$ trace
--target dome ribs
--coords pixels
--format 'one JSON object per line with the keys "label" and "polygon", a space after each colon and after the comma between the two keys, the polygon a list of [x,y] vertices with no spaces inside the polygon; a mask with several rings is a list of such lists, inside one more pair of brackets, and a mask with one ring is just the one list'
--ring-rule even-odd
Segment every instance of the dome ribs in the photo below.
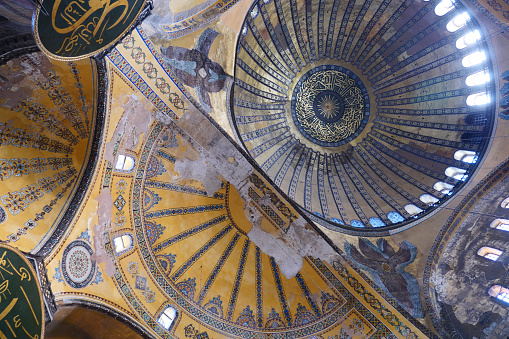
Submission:
{"label": "dome ribs", "polygon": [[276,79],[288,86],[291,81],[291,76],[290,76],[284,72],[280,72],[280,68],[275,69],[271,67],[256,54],[248,44],[247,45],[243,39],[240,43],[240,45],[247,53],[256,64],[263,70],[265,74],[269,74]]}
{"label": "dome ribs", "polygon": [[291,136],[291,135],[286,127],[284,132],[264,142],[258,146],[257,146],[249,151],[252,157],[256,158],[277,144]]}
{"label": "dome ribs", "polygon": [[417,155],[425,159],[430,160],[434,162],[439,162],[446,165],[460,168],[465,169],[470,168],[472,164],[470,164],[456,160],[457,159],[448,158],[421,150],[402,143],[388,136],[377,131],[372,131],[372,136],[378,139],[383,141],[388,144],[396,147],[403,150]]}
{"label": "dome ribs", "polygon": [[343,39],[346,34],[346,30],[348,25],[349,19],[356,1],[354,0],[349,0],[345,11],[342,18],[341,23],[340,29],[339,29],[335,47],[333,57],[334,59],[338,59],[340,55]]}
{"label": "dome ribs", "polygon": [[348,224],[349,222],[348,216],[344,207],[341,201],[340,193],[339,192],[334,178],[332,166],[332,155],[328,154],[327,153],[325,161],[326,161],[327,175],[329,183],[335,204],[341,218],[344,223]]}
{"label": "dome ribs", "polygon": [[230,321],[232,320],[233,313],[238,299],[238,294],[240,287],[244,274],[245,265],[248,257],[251,241],[246,237],[242,250],[241,258],[238,267],[235,279],[233,285],[232,292],[229,301],[227,311],[227,315],[226,319]]}
{"label": "dome ribs", "polygon": [[[350,179],[353,183],[363,199],[364,199],[370,208],[382,219],[385,224],[389,224],[390,222],[386,214],[385,213],[367,191],[364,186],[351,167],[348,160],[348,157],[343,154],[338,156],[342,163],[345,170]],[[368,228],[370,224],[368,220],[368,223],[364,223]]]}
{"label": "dome ribs", "polygon": [[[347,158],[348,160],[359,174],[369,185],[378,196],[399,213],[405,215],[406,211],[403,207],[384,191],[371,177],[362,167],[352,154],[352,156]],[[382,220],[388,224],[392,223],[386,217],[386,221],[382,216]]]}
{"label": "dome ribs", "polygon": [[455,141],[432,137],[410,132],[375,122],[373,129],[393,134],[407,139],[411,139],[426,143],[427,143],[458,149],[462,149],[476,151],[480,145],[472,143],[466,143]]}
{"label": "dome ribs", "polygon": [[297,190],[297,186],[299,182],[299,178],[303,168],[308,156],[308,154],[312,152],[310,148],[305,148],[305,149],[301,154],[293,172],[292,176],[288,190],[288,195],[291,199],[295,199],[295,195]]}
{"label": "dome ribs", "polygon": [[223,252],[221,256],[208,277],[203,286],[196,301],[198,305],[201,305],[211,286],[214,282],[222,268],[228,259],[232,251],[237,244],[240,237],[242,233],[236,232],[231,240]]}
{"label": "dome ribs", "polygon": [[276,91],[281,94],[286,95],[288,88],[284,88],[278,85],[264,77],[263,77],[248,66],[243,60],[239,59],[238,64],[240,68],[254,80],[270,88],[271,89]]}
{"label": "dome ribs", "polygon": [[312,210],[312,180],[313,174],[316,158],[317,152],[312,151],[309,160],[308,164],[306,167],[305,177],[304,194],[304,207],[309,210]]}
{"label": "dome ribs", "polygon": [[452,43],[458,38],[452,35],[441,39],[426,48],[421,50],[405,59],[398,62],[378,75],[369,79],[374,83],[376,83],[389,76],[394,74],[398,71],[409,65],[419,59],[431,53],[436,51],[442,47]]}
{"label": "dome ribs", "polygon": [[292,326],[292,318],[288,303],[287,302],[285,291],[281,278],[281,274],[278,266],[275,261],[273,257],[269,257],[270,261],[270,264],[276,286],[277,295],[278,295],[281,307],[287,326]]}
{"label": "dome ribs", "polygon": [[327,35],[326,46],[325,57],[329,58],[332,57],[332,46],[334,38],[335,27],[338,10],[340,1],[338,0],[334,0],[332,7],[332,12],[330,15],[329,25]]}
{"label": "dome ribs", "polygon": [[325,175],[325,155],[319,152],[318,157],[317,180],[318,188],[318,192],[321,209],[323,217],[330,219],[330,215],[328,206],[327,197],[325,190],[325,181],[324,183]]}
{"label": "dome ribs", "polygon": [[[396,183],[381,171],[373,162],[366,152],[363,145],[360,147],[356,148],[355,151],[371,169],[374,172],[389,186],[393,189],[408,201],[417,206],[421,205],[421,203],[424,208],[425,206],[419,199],[408,192],[402,188]],[[404,208],[400,213],[406,218],[410,216]]]}
{"label": "dome ribs", "polygon": [[308,42],[310,50],[312,60],[317,60],[317,56],[315,51],[314,36],[313,32],[312,15],[312,0],[303,0],[305,1],[306,23],[306,29],[308,37]]}
{"label": "dome ribs", "polygon": [[278,171],[275,177],[274,182],[276,186],[281,186],[282,183],[288,172],[288,170],[293,162],[295,158],[304,148],[304,147],[300,142],[292,147],[292,149],[285,159],[281,167]]}
{"label": "dome ribs", "polygon": [[235,78],[235,83],[247,91],[252,93],[257,96],[272,100],[277,102],[278,101],[285,101],[286,97],[275,95],[271,93],[264,91],[260,90],[257,88],[253,86],[248,84],[241,80],[237,78],[236,80]]}
{"label": "dome ribs", "polygon": [[373,16],[368,23],[359,37],[355,46],[347,59],[348,62],[355,63],[356,57],[362,46],[365,44],[370,32],[373,28],[375,24],[379,21],[382,15],[390,3],[390,0],[384,0],[380,5]]}
{"label": "dome ribs", "polygon": [[232,224],[228,224],[213,237],[208,241],[199,249],[184,263],[180,266],[178,270],[176,270],[174,274],[170,277],[171,281],[176,282],[196,261],[200,258],[212,247],[221,239],[227,234],[235,228]]}
{"label": "dome ribs", "polygon": [[172,237],[167,239],[160,243],[152,245],[152,249],[153,253],[157,253],[170,246],[185,239],[195,235],[201,232],[217,225],[222,222],[227,220],[227,215],[223,214],[196,226],[190,228]]}
{"label": "dome ribs", "polygon": [[311,62],[311,60],[305,43],[303,38],[302,33],[300,22],[300,17],[298,11],[297,4],[296,0],[290,0],[289,3],[290,3],[293,25],[295,34],[299,48],[299,49],[302,54],[304,59],[305,59],[304,62],[307,63]]}
{"label": "dome ribs", "polygon": [[434,93],[415,97],[410,97],[398,99],[386,100],[379,100],[378,103],[379,106],[393,106],[413,104],[431,101],[446,99],[446,98],[463,97],[476,92],[476,88],[461,88],[461,89],[442,91],[438,93]]}
{"label": "dome ribs", "polygon": [[284,12],[282,7],[281,0],[274,0],[278,17],[285,41],[291,52],[293,58],[297,64],[299,69],[305,66],[296,48],[289,32],[288,26],[287,26],[285,17],[284,16]]}
{"label": "dome ribs", "polygon": [[342,164],[338,154],[334,154],[332,157],[334,166],[337,174],[339,178],[344,191],[349,201],[360,220],[365,226],[370,225],[368,219],[361,208],[356,199],[349,186],[342,169]]}
{"label": "dome ribs", "polygon": [[342,56],[341,59],[343,60],[347,60],[348,58],[348,53],[355,37],[357,33],[357,31],[365,16],[368,11],[368,8],[371,6],[372,0],[368,0],[364,1],[363,5],[354,22],[352,27],[348,33],[348,37],[342,52]]}
{"label": "dome ribs", "polygon": [[259,1],[258,3],[263,20],[264,24],[268,31],[272,42],[276,48],[278,53],[286,64],[290,71],[294,73],[294,74],[298,72],[298,70],[290,59],[282,45],[277,34],[274,29],[271,22],[265,5],[263,1]]}
{"label": "dome ribs", "polygon": [[[388,149],[379,149],[380,144],[373,140],[366,140],[366,142],[363,146],[371,156],[390,170],[395,173],[398,177],[402,178],[413,185],[421,190],[430,194],[437,193],[441,193],[436,191],[431,187],[415,179],[403,171],[398,168],[381,155],[379,151],[385,152]],[[417,206],[427,208],[428,206],[418,200]],[[371,146],[372,144],[376,149]]]}
{"label": "dome ribs", "polygon": [[376,93],[376,98],[384,98],[399,95],[410,92],[430,86],[452,80],[465,78],[470,72],[464,69],[460,69],[460,70],[450,73],[432,78],[427,79],[423,81],[412,83],[411,85],[399,87],[380,93]]}
{"label": "dome ribs", "polygon": [[298,140],[294,138],[292,138],[287,142],[269,157],[261,166],[262,170],[267,172],[270,168],[271,169],[278,159],[285,153],[293,146],[298,142]]}
{"label": "dome ribs", "polygon": [[324,48],[323,44],[324,34],[324,17],[325,5],[325,1],[320,1],[318,7],[317,31],[317,40],[318,58],[320,59],[324,57]]}
{"label": "dome ribs", "polygon": [[[358,58],[352,61],[360,68],[363,68],[360,66],[364,60],[371,51],[376,44],[382,37],[393,25],[401,16],[411,4],[413,5],[417,4],[412,0],[406,0],[391,16],[385,23],[377,32],[367,45]],[[431,1],[430,3],[427,3],[426,7],[429,7],[428,11],[433,8]]]}
{"label": "dome ribs", "polygon": [[294,75],[291,73],[290,69],[285,66],[279,61],[271,50],[267,45],[261,36],[259,31],[257,27],[254,23],[252,18],[249,15],[246,22],[256,41],[261,48],[264,53],[265,53],[276,68],[284,73],[288,79],[292,79]]}

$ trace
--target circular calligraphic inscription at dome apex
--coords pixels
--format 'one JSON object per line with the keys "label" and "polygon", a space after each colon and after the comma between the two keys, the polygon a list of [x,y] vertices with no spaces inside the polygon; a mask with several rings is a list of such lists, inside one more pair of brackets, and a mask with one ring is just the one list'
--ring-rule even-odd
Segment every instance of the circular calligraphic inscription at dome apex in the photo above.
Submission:
{"label": "circular calligraphic inscription at dome apex", "polygon": [[356,138],[367,123],[370,113],[369,96],[366,88],[360,79],[351,71],[340,66],[330,65],[324,65],[312,69],[305,73],[297,83],[292,94],[292,116],[295,124],[301,133],[309,140],[317,144],[328,147],[334,147],[342,145]]}

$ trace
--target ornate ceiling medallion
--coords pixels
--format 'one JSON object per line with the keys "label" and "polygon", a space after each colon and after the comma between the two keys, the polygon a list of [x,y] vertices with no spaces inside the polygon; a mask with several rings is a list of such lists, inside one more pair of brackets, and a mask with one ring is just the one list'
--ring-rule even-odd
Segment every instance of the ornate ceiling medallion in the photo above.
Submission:
{"label": "ornate ceiling medallion", "polygon": [[369,96],[366,88],[360,79],[353,72],[340,66],[330,65],[326,65],[312,68],[298,81],[292,94],[291,111],[294,122],[301,133],[309,140],[322,146],[331,147],[339,146],[349,142],[358,136],[368,122],[370,111]]}

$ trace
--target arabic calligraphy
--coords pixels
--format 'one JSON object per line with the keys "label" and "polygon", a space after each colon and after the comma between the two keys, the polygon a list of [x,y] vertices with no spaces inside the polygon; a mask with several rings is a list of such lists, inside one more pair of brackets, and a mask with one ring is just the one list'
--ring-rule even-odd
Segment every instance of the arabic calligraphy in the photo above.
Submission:
{"label": "arabic calligraphy", "polygon": [[18,251],[5,245],[0,245],[0,324],[0,339],[13,337],[15,338],[19,337],[37,339],[42,338],[44,330],[44,313],[41,295],[34,272],[26,258]]}
{"label": "arabic calligraphy", "polygon": [[366,107],[367,97],[351,75],[333,67],[326,69],[312,70],[302,77],[300,85],[296,87],[293,94],[293,106],[294,121],[305,137],[314,142],[326,146],[336,146],[352,137],[362,127],[366,110],[369,115],[369,105]]}
{"label": "arabic calligraphy", "polygon": [[36,21],[36,32],[44,48],[55,56],[66,58],[75,58],[87,56],[98,52],[115,42],[132,24],[142,9],[145,2],[144,0],[75,0],[70,2],[59,0],[51,0],[44,3],[51,9],[51,15],[47,16],[38,11]]}

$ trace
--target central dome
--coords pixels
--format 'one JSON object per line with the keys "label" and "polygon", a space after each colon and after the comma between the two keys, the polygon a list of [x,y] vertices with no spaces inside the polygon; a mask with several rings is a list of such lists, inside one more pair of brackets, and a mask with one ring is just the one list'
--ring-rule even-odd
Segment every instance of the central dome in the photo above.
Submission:
{"label": "central dome", "polygon": [[369,115],[369,98],[367,90],[361,80],[352,72],[340,66],[330,65],[323,65],[311,69],[301,77],[293,91],[291,109],[292,118],[302,135],[312,142],[325,147],[334,147],[345,144],[357,137],[368,121]]}
{"label": "central dome", "polygon": [[476,169],[487,149],[492,132],[495,105],[490,101],[495,89],[488,45],[476,20],[460,2],[406,1],[377,2],[360,0],[342,1],[310,0],[256,0],[248,11],[238,39],[232,100],[232,122],[244,147],[272,181],[304,210],[312,220],[327,228],[353,234],[387,235],[414,225],[458,193]]}

